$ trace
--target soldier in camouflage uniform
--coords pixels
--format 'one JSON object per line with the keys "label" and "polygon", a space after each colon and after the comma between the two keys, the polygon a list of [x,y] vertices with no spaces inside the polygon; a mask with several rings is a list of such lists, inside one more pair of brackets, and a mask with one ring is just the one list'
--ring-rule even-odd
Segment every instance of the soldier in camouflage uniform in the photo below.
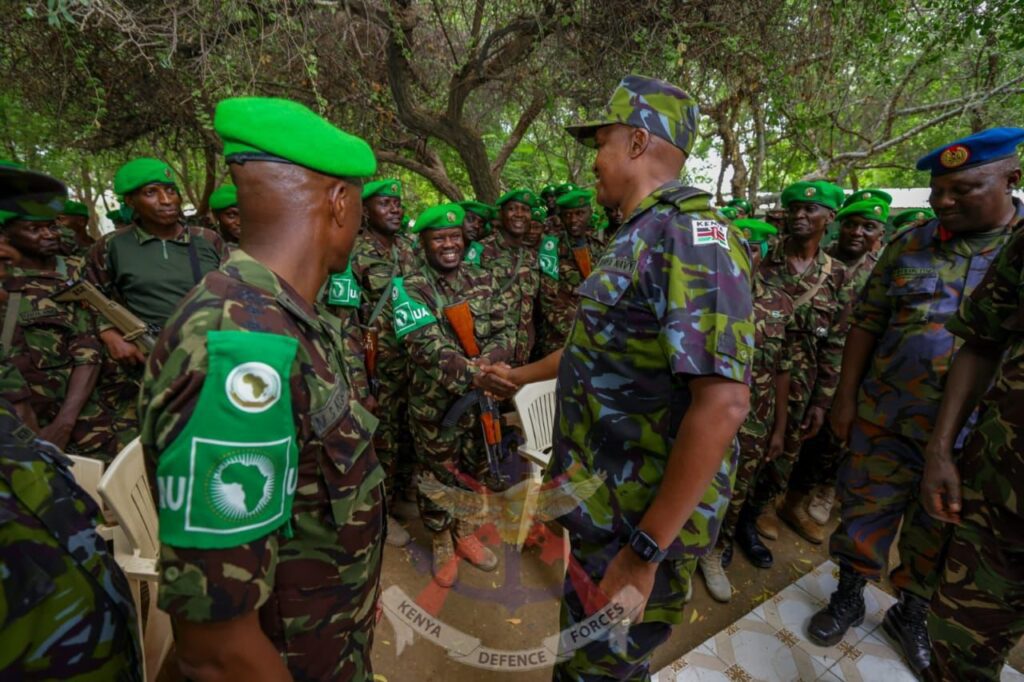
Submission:
{"label": "soldier in camouflage uniform", "polygon": [[[5,237],[22,253],[21,265],[12,270],[2,284],[9,301],[17,304],[19,311],[0,335],[9,351],[9,361],[23,380],[16,389],[3,392],[4,397],[17,405],[21,415],[46,440],[70,452],[109,461],[126,443],[117,437],[124,433],[132,434],[135,426],[104,404],[101,395],[93,390],[100,372],[103,348],[95,335],[95,321],[91,312],[80,304],[55,302],[51,297],[65,287],[66,281],[80,278],[82,266],[81,259],[59,255],[59,231],[50,216],[9,215],[3,229]],[[6,304],[0,311],[0,320],[6,320]]]}
{"label": "soldier in camouflage uniform", "polygon": [[[443,204],[423,211],[412,230],[419,235],[424,256],[422,265],[406,277],[393,296],[389,331],[401,342],[413,364],[410,379],[410,419],[420,471],[449,486],[460,486],[459,473],[483,482],[488,466],[479,432],[477,409],[471,409],[455,427],[445,428],[440,424],[449,407],[469,390],[501,388],[507,385],[496,377],[480,372],[478,364],[507,361],[517,331],[508,325],[495,299],[495,285],[490,272],[463,262],[464,245],[462,234],[463,210],[458,204]],[[457,579],[457,553],[485,572],[497,568],[497,557],[474,536],[475,528],[452,517],[421,493],[418,498],[421,521],[433,535],[433,571],[437,584],[450,588]],[[470,358],[446,317],[445,307],[467,302],[473,318],[473,333],[480,352],[480,359]]]}
{"label": "soldier in camouflage uniform", "polygon": [[81,202],[66,200],[62,210],[58,213],[56,221],[60,229],[61,254],[65,256],[85,257],[89,249],[96,241],[88,233],[89,211],[87,206]]}
{"label": "soldier in camouflage uniform", "polygon": [[[375,438],[375,447],[387,475],[388,500],[390,506],[411,483],[415,460],[413,450],[403,437],[408,430],[408,356],[393,335],[384,332],[384,320],[396,279],[410,272],[419,261],[408,238],[402,234],[402,186],[400,180],[388,178],[368,183],[363,187],[364,222],[350,260],[350,274],[361,296],[359,316],[364,332],[365,346],[376,349],[375,367],[367,368],[380,422]],[[403,546],[409,542],[410,536],[397,520],[388,516],[388,542],[394,546]]]}
{"label": "soldier in camouflage uniform", "polygon": [[491,233],[491,221],[495,219],[497,213],[493,206],[477,201],[464,201],[459,204],[464,210],[466,216],[463,225],[463,238],[466,246],[464,260],[468,263],[480,267],[483,248],[480,240]]}
{"label": "soldier in camouflage uniform", "polygon": [[368,144],[337,129],[300,104],[279,99],[239,98],[220,102],[213,121],[239,193],[245,230],[239,247],[220,271],[210,273],[184,300],[166,326],[149,360],[142,392],[142,441],[159,512],[161,548],[159,605],[172,616],[184,674],[215,664],[225,679],[364,680],[372,678],[370,657],[384,533],[383,472],[370,441],[377,421],[353,396],[338,320],[315,302],[330,273],[343,271],[359,227],[361,204],[358,185],[342,179],[368,177],[377,167]]}
{"label": "soldier in camouflage uniform", "polygon": [[209,207],[213,214],[220,234],[229,250],[233,251],[238,245],[241,229],[240,213],[237,204],[237,189],[232,185],[222,185],[212,192],[209,199]]}
{"label": "soldier in camouflage uniform", "polygon": [[783,452],[763,467],[738,522],[736,542],[755,565],[768,566],[772,561],[771,552],[748,527],[753,523],[761,535],[773,539],[778,535],[774,500],[784,492],[803,440],[815,435],[821,427],[838,379],[843,339],[840,326],[842,308],[845,302],[846,273],[844,267],[820,248],[820,241],[845,195],[840,188],[824,181],[794,183],[785,189],[781,199],[787,211],[787,234],[761,262],[759,272],[768,287],[780,288],[793,299],[794,312],[792,324],[787,331],[792,362],[786,433]]}
{"label": "soldier in camouflage uniform", "polygon": [[544,236],[538,258],[541,273],[539,305],[543,320],[543,332],[538,338],[539,353],[543,356],[562,348],[571,328],[579,298],[576,290],[590,274],[603,249],[590,226],[592,192],[585,190],[576,190],[560,196],[557,200],[560,222],[564,229],[557,234]]}
{"label": "soldier in camouflage uniform", "polygon": [[[792,524],[805,526],[802,534],[817,534],[817,530],[809,526],[810,521],[822,528],[828,523],[835,497],[835,478],[845,450],[827,423],[816,436],[803,442],[799,458],[790,479],[787,503],[805,507],[805,513],[799,510],[783,509],[779,512]],[[863,287],[878,260],[877,249],[884,232],[889,213],[890,196],[879,190],[861,190],[850,196],[837,215],[840,231],[838,240],[827,248],[825,252],[846,266],[848,282],[848,296],[852,304]],[[844,337],[848,331],[848,323],[842,322],[841,331]]]}
{"label": "soldier in camouflage uniform", "polygon": [[[920,159],[918,168],[931,170],[931,199],[941,218],[902,233],[884,250],[856,305],[844,354],[842,376],[830,417],[834,433],[848,444],[850,454],[840,467],[837,486],[842,521],[830,540],[830,553],[840,566],[840,583],[828,606],[813,617],[807,630],[811,640],[826,646],[834,645],[864,614],[863,588],[866,580],[879,580],[887,563],[890,547],[903,520],[899,543],[901,565],[890,573],[890,582],[900,593],[900,602],[888,611],[882,625],[902,650],[912,668],[919,673],[928,667],[930,650],[925,622],[928,606],[938,582],[947,528],[922,510],[918,495],[924,463],[924,447],[934,428],[948,370],[960,342],[943,326],[978,283],[1008,238],[1012,227],[1024,219],[1020,204],[1015,205],[1009,190],[1020,176],[1016,159],[983,165],[985,132],[939,149]],[[966,429],[951,447],[959,448],[967,434]],[[1024,129],[1012,139],[1024,139]]]}
{"label": "soldier in camouflage uniform", "polygon": [[[630,616],[626,651],[617,651],[607,639],[598,639],[572,652],[553,672],[556,680],[648,679],[651,652],[669,636],[672,624],[681,622],[683,603],[697,557],[711,550],[730,496],[736,458],[735,435],[747,412],[754,337],[748,252],[737,233],[716,220],[708,194],[682,185],[677,179],[696,135],[698,112],[694,99],[666,81],[631,75],[619,83],[601,120],[568,128],[577,139],[596,146],[597,203],[621,207],[629,217],[580,289],[580,305],[559,365],[555,440],[546,479],[579,484],[605,472],[604,485],[559,520],[570,533],[573,566],[567,576],[561,614],[563,628],[578,624],[597,608],[592,584],[610,599],[631,588],[647,600],[643,618]],[[633,173],[647,180],[635,186]]]}
{"label": "soldier in camouflage uniform", "polygon": [[[926,450],[927,460],[921,486],[921,497],[928,512],[940,520],[956,523],[937,591],[933,597],[927,624],[932,643],[931,665],[926,673],[933,680],[997,680],[1010,649],[1024,636],[1024,416],[1024,240],[1024,231],[1018,229],[982,281],[946,327],[965,342],[951,368],[936,426]],[[958,462],[952,447],[964,417],[981,395],[979,420]]]}
{"label": "soldier in camouflage uniform", "polygon": [[482,264],[491,272],[498,287],[496,295],[509,325],[517,330],[517,336],[510,360],[513,365],[524,364],[529,360],[536,338],[536,332],[533,316],[539,289],[539,273],[536,250],[528,248],[523,244],[532,219],[532,210],[536,204],[536,198],[532,191],[524,189],[513,189],[498,199],[497,205],[499,209],[498,229],[483,240]]}

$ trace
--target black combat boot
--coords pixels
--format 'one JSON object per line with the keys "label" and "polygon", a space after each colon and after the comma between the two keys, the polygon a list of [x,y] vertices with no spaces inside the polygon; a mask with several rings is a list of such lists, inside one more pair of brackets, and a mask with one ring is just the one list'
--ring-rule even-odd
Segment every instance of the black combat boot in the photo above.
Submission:
{"label": "black combat boot", "polygon": [[744,506],[740,513],[733,539],[754,566],[764,569],[769,568],[773,565],[773,555],[769,548],[762,541],[755,526],[756,515],[751,513],[748,506]]}
{"label": "black combat boot", "polygon": [[926,619],[929,607],[929,602],[918,596],[902,591],[900,601],[887,611],[882,624],[885,632],[898,645],[904,657],[913,670],[920,674],[930,666],[930,640],[927,629]]}
{"label": "black combat boot", "polygon": [[726,541],[722,556],[722,568],[728,568],[731,563],[733,555],[733,542],[730,540]]}
{"label": "black combat boot", "polygon": [[848,568],[841,568],[838,586],[831,596],[828,606],[813,615],[808,625],[807,632],[809,639],[819,646],[830,647],[835,645],[840,641],[851,626],[858,626],[863,622],[865,615],[865,605],[863,594],[866,580]]}

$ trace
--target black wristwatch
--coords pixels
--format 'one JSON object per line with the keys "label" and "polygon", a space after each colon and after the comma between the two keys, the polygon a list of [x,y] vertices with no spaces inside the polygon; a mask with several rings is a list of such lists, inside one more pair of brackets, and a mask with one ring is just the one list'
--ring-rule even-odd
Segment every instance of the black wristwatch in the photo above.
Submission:
{"label": "black wristwatch", "polygon": [[649,563],[660,563],[667,555],[667,550],[661,549],[655,540],[648,533],[636,528],[630,537],[628,545],[640,558]]}

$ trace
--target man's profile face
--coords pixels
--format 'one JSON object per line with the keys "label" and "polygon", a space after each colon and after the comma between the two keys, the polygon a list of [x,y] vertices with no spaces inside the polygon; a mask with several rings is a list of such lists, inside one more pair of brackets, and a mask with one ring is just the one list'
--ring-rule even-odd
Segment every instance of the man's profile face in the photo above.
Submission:
{"label": "man's profile face", "polygon": [[629,174],[629,145],[633,128],[619,124],[614,124],[597,128],[594,140],[597,152],[593,166],[593,171],[597,180],[596,185],[596,200],[602,206],[620,206],[624,193],[624,180]]}
{"label": "man's profile face", "polygon": [[151,183],[141,187],[125,196],[125,202],[133,209],[143,225],[150,225],[158,227],[170,227],[176,225],[180,220],[181,197],[174,185],[159,183]]}
{"label": "man's profile face", "polygon": [[455,227],[432,230],[426,230],[421,233],[421,242],[425,259],[430,267],[440,272],[450,272],[458,268],[463,260],[465,247],[462,227]]}
{"label": "man's profile face", "polygon": [[929,202],[942,226],[952,232],[969,232],[996,229],[1006,217],[1006,196],[1020,180],[1020,170],[1008,170],[1005,164],[999,162],[931,178]]}
{"label": "man's profile face", "polygon": [[369,226],[376,232],[390,236],[397,234],[401,230],[403,210],[402,201],[399,197],[373,196],[366,200],[365,207]]}

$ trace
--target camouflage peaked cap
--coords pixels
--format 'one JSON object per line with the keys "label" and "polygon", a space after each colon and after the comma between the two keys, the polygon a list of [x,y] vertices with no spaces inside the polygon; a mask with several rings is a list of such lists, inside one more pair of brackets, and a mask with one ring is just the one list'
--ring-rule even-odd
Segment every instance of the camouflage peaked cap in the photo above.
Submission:
{"label": "camouflage peaked cap", "polygon": [[695,100],[681,89],[665,81],[637,75],[627,75],[613,93],[607,106],[598,119],[566,128],[567,132],[582,143],[592,147],[597,128],[618,123],[647,130],[652,134],[663,138],[689,155],[696,138],[699,115],[699,109]]}

